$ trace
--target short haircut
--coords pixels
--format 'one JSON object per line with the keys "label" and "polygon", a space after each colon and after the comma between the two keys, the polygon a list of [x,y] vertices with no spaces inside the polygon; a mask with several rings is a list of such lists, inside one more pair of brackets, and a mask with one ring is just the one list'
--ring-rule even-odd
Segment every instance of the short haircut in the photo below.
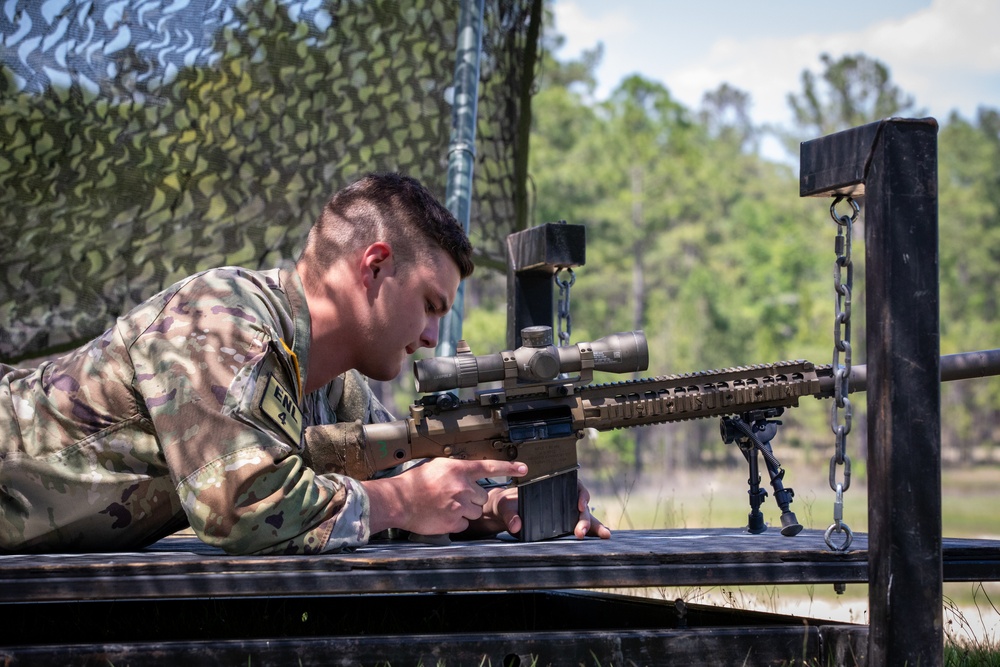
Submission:
{"label": "short haircut", "polygon": [[414,178],[396,173],[371,173],[334,194],[326,204],[320,217],[311,229],[300,258],[307,271],[321,271],[335,259],[379,241],[389,243],[400,265],[427,259],[435,246],[444,249],[456,263],[463,279],[473,273],[472,247],[463,229],[451,213],[421,184]]}

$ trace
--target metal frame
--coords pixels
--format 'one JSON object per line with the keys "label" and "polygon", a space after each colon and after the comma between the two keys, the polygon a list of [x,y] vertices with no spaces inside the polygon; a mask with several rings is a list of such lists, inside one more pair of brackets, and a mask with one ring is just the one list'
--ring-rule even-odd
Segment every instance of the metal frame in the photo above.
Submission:
{"label": "metal frame", "polygon": [[801,145],[800,196],[819,197],[841,195],[864,197],[865,211],[869,508],[869,664],[941,665],[943,656],[942,560],[937,160],[937,121],[930,119],[889,119],[806,142]]}

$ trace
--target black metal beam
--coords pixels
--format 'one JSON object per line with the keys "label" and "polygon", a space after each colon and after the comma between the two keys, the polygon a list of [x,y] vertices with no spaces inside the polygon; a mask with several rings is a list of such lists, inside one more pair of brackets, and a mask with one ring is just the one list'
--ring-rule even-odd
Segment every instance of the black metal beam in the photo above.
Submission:
{"label": "black metal beam", "polygon": [[548,223],[509,235],[507,239],[508,260],[507,283],[508,304],[507,321],[507,349],[515,349],[521,345],[520,331],[527,326],[552,326],[554,306],[554,282],[553,277],[558,270],[585,265],[586,234],[584,225],[560,223]]}
{"label": "black metal beam", "polygon": [[869,664],[941,665],[943,656],[941,484],[937,162],[937,121],[930,119],[889,119],[801,144],[800,196],[864,195],[865,210],[869,519]]}

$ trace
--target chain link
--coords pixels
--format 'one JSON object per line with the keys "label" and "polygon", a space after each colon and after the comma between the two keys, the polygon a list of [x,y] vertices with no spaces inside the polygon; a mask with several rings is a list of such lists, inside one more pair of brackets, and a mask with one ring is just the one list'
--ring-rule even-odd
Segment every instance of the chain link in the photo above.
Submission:
{"label": "chain link", "polygon": [[[838,227],[835,243],[834,287],[836,293],[834,327],[834,344],[832,364],[834,372],[834,400],[831,412],[831,428],[835,436],[835,454],[830,458],[829,481],[831,489],[835,491],[834,521],[825,533],[826,543],[831,550],[846,551],[854,536],[843,519],[843,493],[850,487],[851,473],[851,463],[846,451],[846,437],[851,431],[853,411],[849,398],[852,358],[851,335],[851,319],[853,280],[852,241],[853,224],[859,216],[860,207],[852,197],[846,198],[852,210],[850,215],[838,215],[836,207],[846,197],[838,196],[830,206],[830,215]],[[835,545],[832,536],[834,532],[845,534],[842,545]],[[837,468],[843,466],[843,481],[837,481]]]}
{"label": "chain link", "polygon": [[[571,268],[558,269],[554,275],[554,279],[559,288],[559,297],[557,305],[557,329],[559,344],[561,346],[569,345],[571,330],[570,301],[570,291],[572,286],[575,282],[575,274]],[[569,273],[569,279],[560,279],[560,273],[564,270]]]}

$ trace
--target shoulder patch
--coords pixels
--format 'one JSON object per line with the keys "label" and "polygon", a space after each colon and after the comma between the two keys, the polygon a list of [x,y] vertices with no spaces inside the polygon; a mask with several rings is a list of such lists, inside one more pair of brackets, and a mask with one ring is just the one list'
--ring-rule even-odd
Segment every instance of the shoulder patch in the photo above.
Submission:
{"label": "shoulder patch", "polygon": [[265,415],[297,444],[301,442],[302,428],[302,413],[291,393],[287,391],[273,375],[269,373],[266,387],[260,402],[260,409]]}

